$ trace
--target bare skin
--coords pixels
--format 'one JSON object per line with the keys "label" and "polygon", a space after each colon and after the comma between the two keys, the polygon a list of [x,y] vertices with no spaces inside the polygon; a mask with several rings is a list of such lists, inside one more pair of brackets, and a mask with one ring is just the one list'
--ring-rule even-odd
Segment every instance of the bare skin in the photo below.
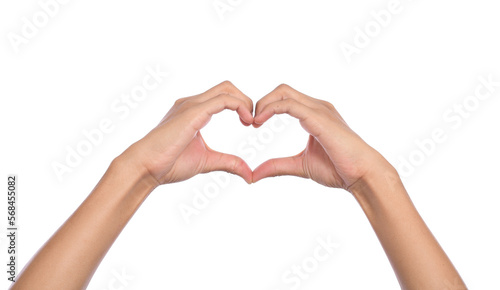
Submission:
{"label": "bare skin", "polygon": [[[345,189],[352,193],[365,212],[383,247],[393,267],[402,289],[442,289],[451,281],[466,289],[458,273],[417,212],[404,188],[396,171],[382,156],[352,131],[331,104],[302,94],[285,85],[280,86],[257,103],[253,116],[253,101],[228,82],[224,82],[202,94],[178,100],[157,127],[115,159],[94,189],[83,203],[42,247],[26,266],[10,289],[85,289],[99,264],[113,243],[140,205],[157,186],[185,180],[197,174],[215,171],[224,171],[241,176],[248,184],[270,176],[293,175],[311,179],[326,186]],[[299,120],[302,126],[310,135],[306,149],[296,156],[266,161],[252,172],[246,163],[239,157],[214,151],[208,147],[199,132],[210,120],[211,116],[226,109],[235,110],[243,124],[258,127],[275,114],[287,113]]]}
{"label": "bare skin", "polygon": [[389,259],[402,289],[447,289],[450,284],[457,289],[467,289],[459,274],[418,213],[406,191],[396,170],[375,150],[366,143],[354,132],[347,125],[333,105],[327,102],[309,97],[284,84],[257,102],[254,120],[254,126],[258,127],[275,114],[286,113],[297,118],[302,126],[310,135],[306,148],[296,156],[269,160],[260,165],[253,173],[254,182],[270,176],[292,175],[311,179],[325,186],[345,189],[351,193],[362,207]]}

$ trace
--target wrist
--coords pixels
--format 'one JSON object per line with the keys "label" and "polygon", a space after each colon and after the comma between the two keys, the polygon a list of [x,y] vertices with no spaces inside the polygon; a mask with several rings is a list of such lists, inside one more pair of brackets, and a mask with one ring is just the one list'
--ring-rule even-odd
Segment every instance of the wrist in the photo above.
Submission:
{"label": "wrist", "polygon": [[151,191],[160,185],[156,178],[152,176],[147,168],[141,163],[137,159],[130,148],[122,153],[113,160],[110,165],[110,170],[114,172],[119,176],[135,184],[141,184],[144,189]]}
{"label": "wrist", "polygon": [[348,190],[355,198],[367,214],[386,209],[388,210],[395,205],[401,205],[401,203],[411,202],[398,173],[392,165],[386,161],[385,162],[377,163],[361,178],[350,186]]}

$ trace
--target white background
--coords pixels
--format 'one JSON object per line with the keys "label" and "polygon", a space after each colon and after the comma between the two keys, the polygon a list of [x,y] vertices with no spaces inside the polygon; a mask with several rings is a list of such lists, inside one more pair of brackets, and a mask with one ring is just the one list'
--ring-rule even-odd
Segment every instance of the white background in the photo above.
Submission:
{"label": "white background", "polygon": [[[13,33],[22,37],[23,16],[30,21],[42,10],[37,1],[1,1],[0,14],[1,177],[14,172],[19,178],[19,260],[22,267],[27,261],[88,195],[113,158],[155,126],[177,98],[200,93],[227,79],[255,101],[283,82],[307,94],[333,103],[353,129],[396,166],[419,150],[415,141],[431,138],[433,130],[441,127],[448,139],[436,146],[404,181],[413,202],[471,289],[498,289],[500,266],[499,155],[500,87],[456,127],[442,115],[474,93],[480,75],[500,81],[500,19],[496,0],[458,1],[400,0],[401,11],[348,62],[341,49],[341,43],[353,44],[357,27],[363,30],[375,18],[369,12],[387,9],[388,0],[365,1],[230,1],[235,7],[219,16],[211,1],[68,1],[17,50],[10,40]],[[249,186],[237,177],[223,174],[230,185],[216,187],[218,192],[187,224],[178,206],[192,206],[197,193],[215,184],[210,174],[198,176],[182,183],[162,186],[153,192],[129,223],[96,272],[88,289],[134,289],[294,289],[294,283],[284,283],[282,274],[310,257],[318,244],[315,239],[330,236],[341,246],[306,279],[301,280],[300,289],[396,289],[400,288],[383,251],[359,205],[347,192],[320,186],[312,181],[290,177],[271,178]],[[271,136],[260,129],[242,127],[234,112],[222,112],[202,132],[208,144],[215,149],[239,155],[253,168],[269,158],[297,154],[305,145],[307,137],[296,120]],[[96,129],[103,118],[112,120],[115,128],[60,182],[51,166],[55,162],[65,163],[68,147],[74,148],[85,138],[83,131]],[[148,66],[158,66],[171,74],[124,118],[109,107],[143,81]],[[249,144],[248,137],[269,142],[260,150]],[[4,225],[1,240],[2,265],[7,259]],[[132,279],[120,284],[113,273],[125,271]],[[443,282],[443,289],[452,289],[452,283]],[[5,212],[5,194],[0,208]]]}

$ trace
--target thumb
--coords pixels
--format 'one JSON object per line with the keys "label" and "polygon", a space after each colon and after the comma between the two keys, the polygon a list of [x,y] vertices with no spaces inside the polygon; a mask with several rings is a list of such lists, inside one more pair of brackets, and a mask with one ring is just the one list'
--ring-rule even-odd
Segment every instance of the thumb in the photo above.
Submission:
{"label": "thumb", "polygon": [[290,157],[271,159],[266,161],[257,167],[253,172],[253,182],[256,182],[264,178],[271,177],[286,175],[298,176],[299,177],[308,178],[304,170],[302,154],[298,154],[298,155]]}
{"label": "thumb", "polygon": [[237,175],[243,178],[249,185],[252,181],[252,171],[245,161],[239,157],[234,155],[227,154],[208,149],[206,161],[202,170],[202,173],[207,173],[213,171],[223,171]]}

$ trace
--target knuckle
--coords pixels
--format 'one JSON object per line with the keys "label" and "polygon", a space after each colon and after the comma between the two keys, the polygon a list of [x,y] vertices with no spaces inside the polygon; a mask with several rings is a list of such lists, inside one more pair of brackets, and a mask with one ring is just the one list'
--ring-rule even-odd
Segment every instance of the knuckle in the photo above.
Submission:
{"label": "knuckle", "polygon": [[285,91],[290,90],[291,88],[290,86],[284,83],[280,84],[277,88],[278,90]]}
{"label": "knuckle", "polygon": [[282,83],[277,87],[283,89],[287,89],[291,88],[288,84],[284,83]]}
{"label": "knuckle", "polygon": [[226,93],[222,93],[220,94],[215,98],[225,103],[233,98],[228,94]]}
{"label": "knuckle", "polygon": [[233,98],[229,95],[225,93],[222,93],[211,99],[212,104],[215,106],[221,106],[225,107],[233,101]]}
{"label": "knuckle", "polygon": [[324,106],[331,111],[334,110],[335,110],[335,109],[334,105],[327,101],[321,100],[320,100],[322,105]]}
{"label": "knuckle", "polygon": [[226,80],[221,83],[220,83],[218,87],[224,92],[228,92],[232,91],[235,87],[230,81]]}
{"label": "knuckle", "polygon": [[180,98],[176,100],[174,104],[174,105],[178,106],[185,102],[186,98]]}
{"label": "knuckle", "polygon": [[187,110],[199,103],[194,99],[190,97],[187,97],[176,100],[175,105],[173,106],[178,108],[178,110],[183,111]]}

